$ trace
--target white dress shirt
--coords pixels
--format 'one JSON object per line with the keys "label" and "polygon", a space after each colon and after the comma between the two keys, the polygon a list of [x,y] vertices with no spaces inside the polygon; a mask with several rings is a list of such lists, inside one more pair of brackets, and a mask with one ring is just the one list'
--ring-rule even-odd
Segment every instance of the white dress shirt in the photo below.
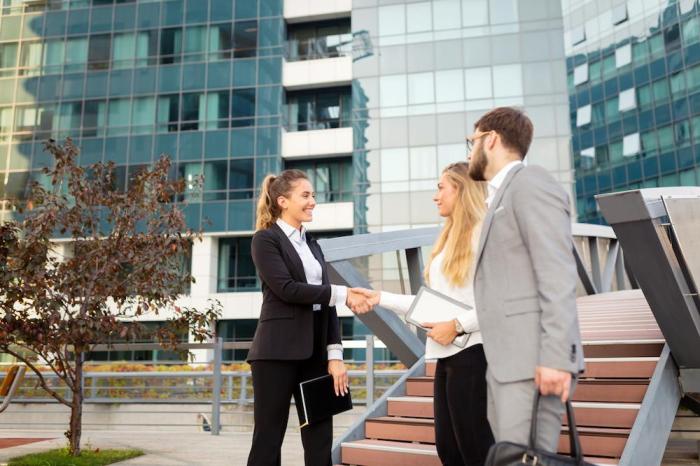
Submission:
{"label": "white dress shirt", "polygon": [[[322,267],[311,251],[306,240],[306,229],[303,225],[299,230],[280,219],[277,219],[276,223],[283,231],[298,254],[302,262],[307,283],[313,285],[322,285]],[[337,302],[345,303],[347,295],[347,287],[338,285],[331,285],[331,296],[328,305],[335,306]],[[343,359],[342,350],[342,345],[328,345],[327,349],[328,353],[328,359]],[[323,305],[319,304],[313,304],[313,311],[321,311]]]}
{"label": "white dress shirt", "polygon": [[488,195],[485,202],[489,207],[494,198],[496,193],[500,187],[510,171],[516,166],[522,164],[522,161],[516,160],[510,162],[501,169],[488,183]]}
{"label": "white dress shirt", "polygon": [[[426,359],[444,358],[455,354],[471,346],[483,343],[476,312],[473,284],[473,263],[463,286],[454,286],[443,273],[442,266],[445,254],[443,250],[433,260],[430,265],[430,287],[437,291],[472,307],[472,309],[464,311],[457,319],[466,333],[471,333],[466,347],[462,348],[451,344],[444,346],[430,338],[426,338]],[[402,315],[406,314],[415,298],[414,295],[395,294],[386,292],[381,292],[379,305]],[[481,229],[479,226],[474,231],[472,237],[472,250],[476,253]]]}

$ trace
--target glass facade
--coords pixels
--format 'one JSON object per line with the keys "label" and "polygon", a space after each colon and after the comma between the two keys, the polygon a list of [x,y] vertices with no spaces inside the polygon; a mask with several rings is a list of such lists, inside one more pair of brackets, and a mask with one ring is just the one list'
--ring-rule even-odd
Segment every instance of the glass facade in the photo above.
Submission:
{"label": "glass facade", "polygon": [[366,57],[356,59],[353,65],[353,116],[356,163],[366,162],[366,230],[372,232],[437,224],[440,220],[431,198],[442,169],[452,162],[466,159],[465,137],[473,131],[473,124],[487,111],[497,106],[516,106],[524,108],[535,124],[535,136],[528,158],[529,162],[543,166],[559,180],[569,193],[572,189],[564,50],[561,39],[563,32],[560,0],[521,2],[514,0],[437,0],[424,2],[398,1],[386,5],[373,2],[353,2],[352,31],[355,36],[366,34],[371,45]]}
{"label": "glass facade", "polygon": [[[189,226],[207,231],[250,231],[253,227],[254,189],[266,174],[281,169],[280,140],[284,96],[281,80],[285,41],[281,0],[186,0],[148,2],[71,0],[39,3],[5,1],[0,17],[0,181],[0,199],[21,201],[27,194],[26,185],[49,160],[42,147],[43,139],[71,136],[81,150],[81,164],[113,159],[123,177],[166,153],[177,163],[174,173],[187,179],[204,174],[205,190],[202,197],[188,196],[187,219]],[[1,218],[11,218],[7,203],[2,202]]]}
{"label": "glass facade", "polygon": [[594,2],[570,1],[565,8],[568,83],[578,219],[587,223],[604,223],[594,198],[596,194],[629,189],[700,184],[700,7],[696,1],[667,2],[654,0],[621,2],[613,8],[598,8]]}

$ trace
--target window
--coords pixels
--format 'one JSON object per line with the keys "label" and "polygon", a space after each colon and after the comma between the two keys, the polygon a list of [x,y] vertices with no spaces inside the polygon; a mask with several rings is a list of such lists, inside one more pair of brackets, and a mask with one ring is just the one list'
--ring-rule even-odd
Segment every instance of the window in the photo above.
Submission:
{"label": "window", "polygon": [[20,67],[22,69],[19,74],[30,75],[37,74],[42,61],[42,46],[41,42],[24,42],[22,44],[20,56]]}
{"label": "window", "polygon": [[641,141],[643,152],[646,157],[650,157],[656,155],[658,151],[657,142],[657,136],[656,131],[651,131],[641,133]]}
{"label": "window", "polygon": [[683,41],[685,45],[689,45],[694,43],[700,41],[700,17],[694,16],[683,22],[682,27],[682,31]]}
{"label": "window", "polygon": [[631,63],[632,59],[632,49],[631,44],[628,43],[620,47],[615,50],[615,62],[617,69],[627,65]]}
{"label": "window", "polygon": [[[187,93],[182,95],[182,100],[180,122],[181,120],[180,131],[197,130],[199,129],[200,112],[200,105],[205,104],[205,99],[202,99],[202,94],[198,93]],[[202,110],[202,117],[204,113]]]}
{"label": "window", "polygon": [[639,154],[641,148],[640,143],[640,137],[639,133],[636,133],[624,136],[623,141],[623,156],[631,156]]}
{"label": "window", "polygon": [[408,74],[408,104],[421,104],[432,103],[435,101],[434,90],[434,76],[432,72],[425,73]]}
{"label": "window", "polygon": [[[217,321],[216,335],[223,338],[226,342],[250,342],[254,337],[258,321],[258,319],[237,319],[233,320],[221,320]],[[235,349],[231,350],[224,350],[222,354],[222,360],[226,362],[245,361],[248,353],[248,349]]]}
{"label": "window", "polygon": [[218,271],[218,281],[217,292],[254,291],[260,288],[254,264],[252,260],[251,251],[251,238],[219,238]]}
{"label": "window", "polygon": [[179,96],[175,94],[173,95],[164,95],[158,97],[157,118],[158,127],[157,132],[175,132],[178,130],[179,108]]}
{"label": "window", "polygon": [[622,112],[632,109],[636,107],[635,93],[635,89],[631,88],[620,92],[619,97],[619,111]]}
{"label": "window", "polygon": [[18,132],[33,131],[36,126],[37,109],[34,107],[17,107],[15,113],[15,131]]}
{"label": "window", "polygon": [[226,24],[216,24],[211,26],[209,30],[209,54],[210,60],[217,60],[230,59],[233,46],[232,24]]}
{"label": "window", "polygon": [[666,52],[673,51],[681,46],[680,33],[680,28],[679,24],[673,24],[673,25],[665,29],[663,35]]}
{"label": "window", "polygon": [[586,105],[586,106],[578,108],[577,111],[576,123],[577,127],[580,127],[589,124],[591,121],[591,112],[592,110],[591,105]]}
{"label": "window", "polygon": [[591,105],[591,123],[595,126],[599,126],[605,124],[604,103],[602,102]]}
{"label": "window", "polygon": [[670,77],[671,95],[675,97],[679,97],[679,94],[684,95],[686,87],[685,76],[683,72],[680,72],[675,74]]}
{"label": "window", "polygon": [[690,145],[690,124],[688,120],[684,120],[674,125],[675,133],[675,142],[676,148],[686,147]]}
{"label": "window", "polygon": [[592,147],[581,150],[580,154],[581,158],[581,167],[584,169],[589,169],[595,165],[595,148]]}
{"label": "window", "polygon": [[104,100],[95,100],[91,101],[86,101],[84,106],[83,129],[83,137],[103,136],[106,124],[107,112],[107,102]]}
{"label": "window", "polygon": [[108,136],[127,134],[131,113],[131,101],[128,99],[114,99],[109,101],[108,114]]}
{"label": "window", "polygon": [[353,170],[351,158],[339,158],[330,160],[297,161],[288,163],[285,168],[302,170],[307,173],[316,193],[316,200],[320,203],[351,201],[353,192]]}
{"label": "window", "polygon": [[349,126],[351,113],[351,95],[349,89],[336,89],[307,91],[288,94],[289,131],[302,131],[318,129],[329,129]]}
{"label": "window", "polygon": [[571,43],[572,45],[576,45],[581,43],[586,40],[585,29],[583,25],[582,25],[571,30]]}
{"label": "window", "polygon": [[227,179],[228,165],[226,160],[219,161],[205,162],[203,171],[204,181],[203,179],[204,201],[217,200],[226,200],[227,194]]}
{"label": "window", "polygon": [[229,199],[249,199],[253,197],[254,181],[254,163],[253,159],[233,159],[229,161],[229,174],[228,179]]}
{"label": "window", "polygon": [[464,69],[465,76],[466,100],[491,98],[493,96],[491,67],[484,67],[480,68]]}
{"label": "window", "polygon": [[207,44],[207,30],[206,26],[185,27],[184,48],[184,61],[202,61],[204,58],[204,54]]}
{"label": "window", "polygon": [[520,64],[513,65],[493,66],[493,81],[494,97],[501,97],[522,96],[523,94],[522,75],[521,66]]}
{"label": "window", "polygon": [[641,87],[637,88],[637,100],[640,108],[645,108],[650,107],[653,103],[653,101],[651,85],[646,85]]}
{"label": "window", "polygon": [[[171,350],[109,350],[107,351],[97,351],[91,352],[86,356],[86,360],[91,361],[142,361],[146,362],[169,361],[182,361],[182,356],[179,352]],[[139,337],[136,341],[129,340],[130,343],[136,342],[147,343],[156,342],[155,333],[158,328],[164,325],[162,322],[145,322],[139,324],[142,330]],[[188,342],[188,333],[186,329],[177,331],[176,337],[179,342]],[[109,343],[119,343],[128,341],[116,335],[109,337]]]}
{"label": "window", "polygon": [[407,79],[406,75],[395,75],[391,76],[380,76],[380,107],[389,107],[402,106],[407,104]]}
{"label": "window", "polygon": [[256,98],[255,97],[255,88],[249,88],[247,89],[238,89],[231,91],[231,110],[232,126],[237,127],[254,125],[255,107]]}
{"label": "window", "polygon": [[584,63],[574,68],[574,85],[578,85],[588,81],[589,78],[588,73],[588,63]]}
{"label": "window", "polygon": [[352,51],[352,37],[349,18],[344,19],[301,24],[288,26],[287,58],[291,61],[343,56]]}
{"label": "window", "polygon": [[664,102],[669,99],[669,91],[667,79],[663,78],[656,81],[652,84],[652,86],[654,97],[656,104]]}
{"label": "window", "polygon": [[603,77],[602,75],[603,80],[610,78],[617,73],[615,54],[610,55],[603,59],[602,66],[602,71]]}
{"label": "window", "polygon": [[613,8],[612,11],[612,24],[617,25],[622,23],[628,20],[628,15],[626,2]]}
{"label": "window", "polygon": [[228,91],[221,91],[219,92],[211,92],[206,95],[206,116],[204,117],[207,129],[226,128],[229,126],[229,105],[230,99]]}
{"label": "window", "polygon": [[180,61],[180,56],[182,52],[182,28],[167,28],[161,30],[160,55],[160,63],[165,64],[176,63]]}
{"label": "window", "polygon": [[463,71],[461,70],[437,71],[435,73],[435,84],[436,102],[441,102],[464,101]]}
{"label": "window", "polygon": [[14,69],[17,64],[17,59],[18,43],[7,43],[5,44],[0,44],[0,77],[5,76],[10,76],[14,74]]}
{"label": "window", "polygon": [[65,59],[65,42],[62,40],[52,40],[45,42],[44,48],[43,65],[43,72],[46,74],[60,73]]}
{"label": "window", "polygon": [[89,40],[88,57],[88,69],[108,69],[111,56],[111,39],[109,34],[102,34],[100,35],[92,35]]}
{"label": "window", "polygon": [[66,40],[66,49],[65,58],[66,56],[65,72],[70,72],[81,71],[83,70],[88,59],[88,42],[87,38],[75,38]]}
{"label": "window", "polygon": [[700,88],[700,65],[693,67],[686,70],[687,85],[687,89],[689,94],[694,92]]}
{"label": "window", "polygon": [[657,133],[659,144],[659,148],[661,152],[665,152],[673,149],[674,145],[674,134],[673,129],[671,125],[657,129]]}
{"label": "window", "polygon": [[240,21],[234,23],[234,58],[256,57],[257,35],[258,30],[257,21]]}
{"label": "window", "polygon": [[605,101],[605,114],[607,118],[608,123],[615,121],[620,117],[619,105],[619,100],[617,97],[613,97],[613,98]]}
{"label": "window", "polygon": [[592,84],[599,82],[601,78],[601,74],[602,64],[600,60],[598,60],[589,64],[589,68],[588,72],[589,78]]}
{"label": "window", "polygon": [[144,97],[140,98],[134,98],[133,102],[132,125],[132,134],[148,134],[152,133],[156,118],[156,101],[154,97]]}
{"label": "window", "polygon": [[0,134],[8,133],[11,132],[12,126],[12,107],[5,107],[0,109]]}

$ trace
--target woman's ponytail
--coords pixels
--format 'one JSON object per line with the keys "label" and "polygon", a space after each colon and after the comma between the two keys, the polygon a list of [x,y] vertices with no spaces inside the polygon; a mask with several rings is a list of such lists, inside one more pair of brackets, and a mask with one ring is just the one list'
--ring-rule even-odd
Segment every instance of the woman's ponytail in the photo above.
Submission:
{"label": "woman's ponytail", "polygon": [[274,224],[281,214],[281,209],[277,202],[278,196],[288,196],[293,188],[293,183],[300,179],[309,179],[303,171],[294,169],[290,169],[282,171],[279,176],[271,175],[267,175],[263,180],[257,205],[256,216],[256,231],[269,228]]}

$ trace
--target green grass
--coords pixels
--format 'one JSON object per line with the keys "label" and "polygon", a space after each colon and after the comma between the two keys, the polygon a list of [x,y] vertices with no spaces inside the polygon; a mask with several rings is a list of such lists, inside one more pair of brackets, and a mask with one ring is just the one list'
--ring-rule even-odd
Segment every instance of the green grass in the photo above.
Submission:
{"label": "green grass", "polygon": [[143,451],[131,449],[107,450],[94,450],[84,449],[79,457],[69,457],[67,448],[62,448],[34,454],[30,454],[10,459],[7,466],[100,466],[114,463],[143,455]]}

